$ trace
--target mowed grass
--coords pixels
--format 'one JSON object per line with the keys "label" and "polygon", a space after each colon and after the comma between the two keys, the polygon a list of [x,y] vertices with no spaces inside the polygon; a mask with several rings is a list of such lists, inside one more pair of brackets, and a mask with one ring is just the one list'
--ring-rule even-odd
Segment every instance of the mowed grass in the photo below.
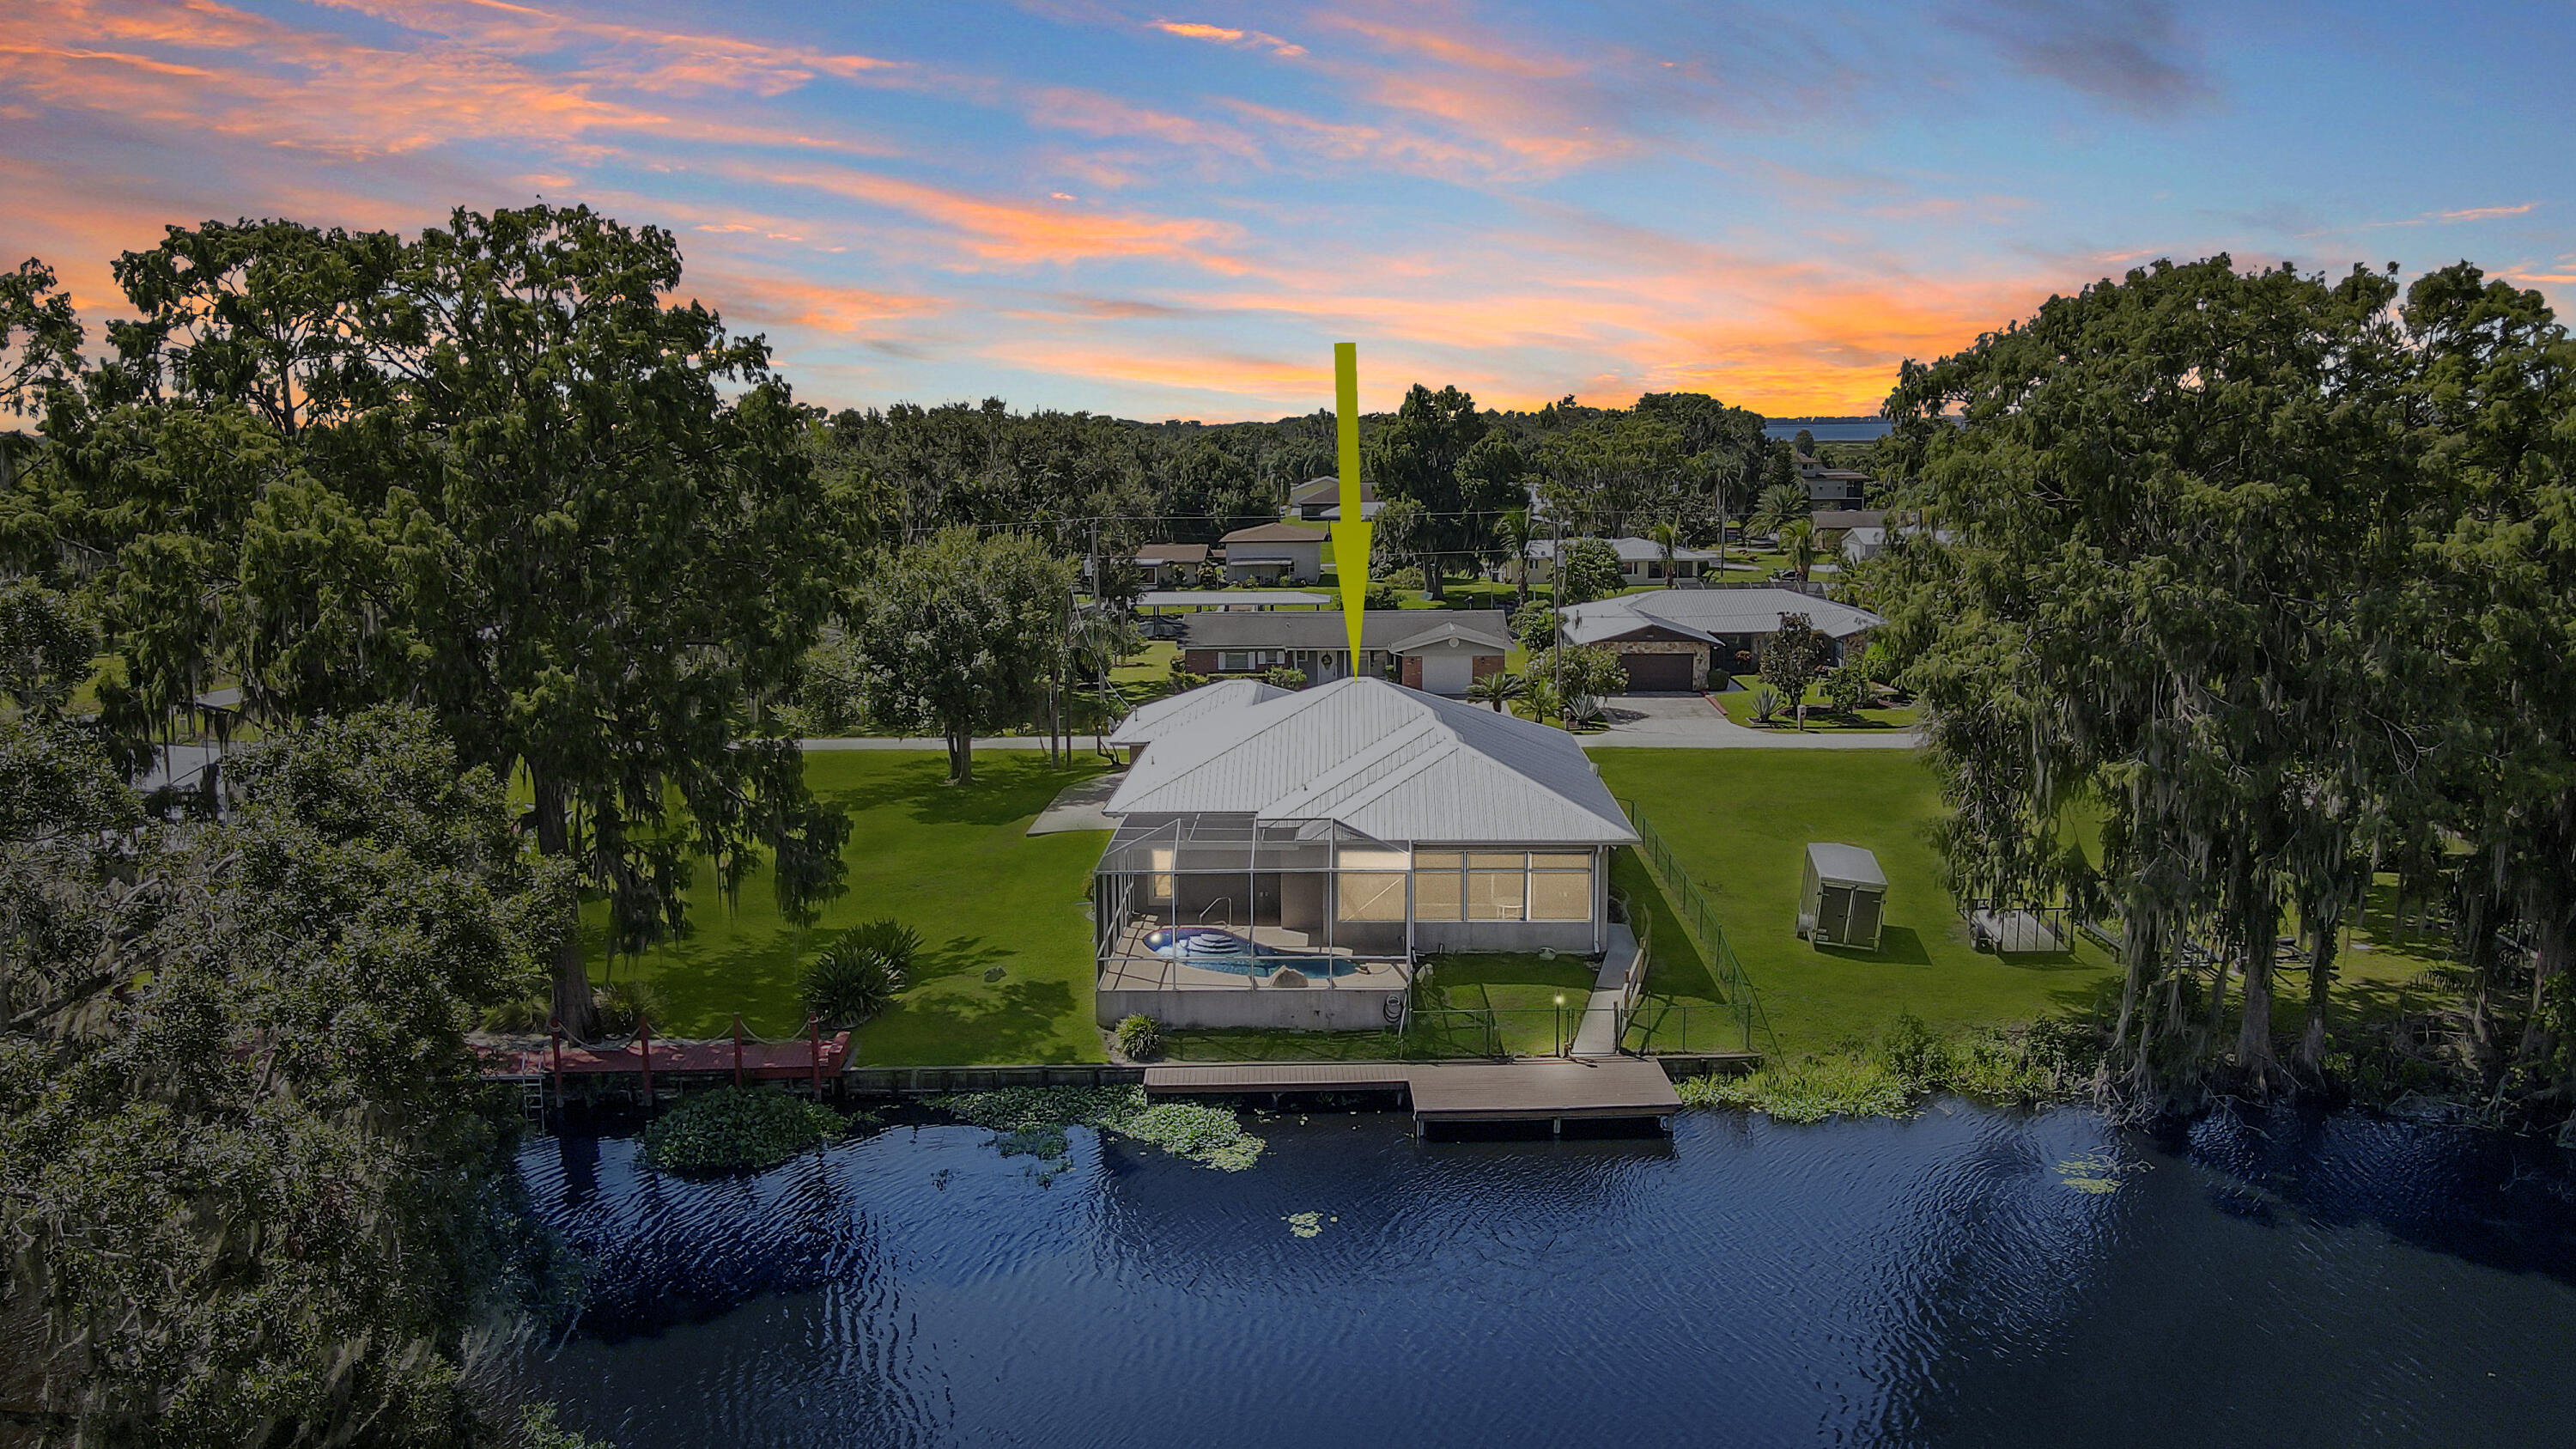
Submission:
{"label": "mowed grass", "polygon": [[[1820,680],[1811,684],[1807,692],[1808,709],[1806,733],[1873,732],[1911,728],[1920,721],[1915,707],[1865,707],[1852,717],[1834,715]],[[1785,707],[1779,711],[1776,724],[1764,725],[1755,720],[1755,695],[1766,686],[1758,674],[1733,675],[1734,688],[1718,691],[1712,696],[1731,721],[1743,727],[1797,733],[1793,712]]]}
{"label": "mowed grass", "polygon": [[[2118,969],[2105,952],[2087,941],[2060,955],[2001,957],[1977,952],[1943,885],[1942,866],[1927,832],[1941,811],[1935,780],[1908,751],[1638,750],[1600,751],[1594,762],[1615,793],[1638,804],[1706,892],[1782,1049],[1793,1054],[1876,1037],[1895,1016],[1910,1012],[1940,1031],[2089,1011],[2117,987]],[[1847,843],[1872,850],[1889,880],[1881,950],[1865,953],[1812,947],[1794,932],[1805,846],[1814,840]],[[1681,929],[1660,916],[1655,930],[1659,966],[1679,955],[1668,948]],[[1691,995],[1714,994],[1704,979],[1681,983]]]}
{"label": "mowed grass", "polygon": [[864,920],[890,916],[918,930],[925,944],[910,987],[887,1013],[855,1033],[854,1059],[875,1066],[1099,1061],[1104,1057],[1093,1015],[1093,955],[1086,908],[1092,870],[1107,840],[1101,831],[1026,837],[1029,822],[1066,786],[1099,770],[1090,759],[1059,770],[1032,752],[979,752],[973,784],[951,788],[940,754],[886,751],[813,751],[806,755],[807,780],[818,796],[849,811],[847,892],[827,906],[815,927],[800,931],[778,917],[770,874],[760,869],[728,904],[702,864],[690,898],[690,933],[637,958],[602,959],[597,906],[589,912],[593,980],[648,978],[667,1003],[656,1030],[675,1036],[722,1036],[738,1010],[752,1031],[773,1036],[801,1034],[805,1015],[796,1000],[800,967],[837,931]]}

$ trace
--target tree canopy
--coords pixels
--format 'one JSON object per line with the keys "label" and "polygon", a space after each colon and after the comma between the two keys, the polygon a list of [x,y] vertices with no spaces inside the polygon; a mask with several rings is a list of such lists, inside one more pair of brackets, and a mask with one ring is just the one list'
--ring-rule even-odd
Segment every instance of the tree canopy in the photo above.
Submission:
{"label": "tree canopy", "polygon": [[[2392,275],[2359,269],[2335,279],[2283,267],[2242,273],[2224,256],[2188,265],[2161,264],[2050,302],[2033,318],[1929,366],[1908,364],[1889,409],[1924,457],[1908,498],[1940,533],[1899,538],[1872,587],[1926,710],[1926,733],[1954,810],[1946,844],[1962,895],[2102,901],[2120,920],[2127,979],[2112,1055],[2121,1088],[2151,1098],[2207,1078],[2260,1091],[2282,1083],[2272,1020],[2275,976],[2288,963],[2309,986],[2295,1077],[2318,1080],[2340,927],[2381,870],[2450,898],[2480,1022],[2522,981],[2527,1025],[2513,1069],[2566,1091],[2564,966],[2569,918],[2569,679],[2576,513],[2569,511],[2576,354],[2539,299],[2457,266],[2419,280],[2403,299]],[[2066,806],[2082,797],[2108,815],[2098,859],[2073,849]],[[2232,1045],[2219,1034],[2232,981],[2239,1010]]]}
{"label": "tree canopy", "polygon": [[[791,915],[834,884],[842,828],[807,796],[793,749],[763,739],[765,704],[787,685],[829,606],[847,541],[806,456],[807,416],[772,371],[763,340],[730,336],[712,311],[676,300],[681,258],[668,232],[623,227],[580,207],[457,214],[412,242],[269,222],[173,229],[160,247],[120,257],[115,271],[137,316],[109,325],[116,357],[47,388],[42,461],[10,499],[19,563],[76,583],[95,604],[124,673],[101,698],[129,733],[184,716],[213,680],[238,680],[254,718],[288,723],[394,701],[430,708],[467,760],[528,780],[536,841],[608,897],[613,942],[630,950],[678,928],[693,857],[709,858],[729,888],[761,853],[777,857]],[[556,1012],[577,1035],[593,1029],[588,977],[568,930],[555,975]]]}

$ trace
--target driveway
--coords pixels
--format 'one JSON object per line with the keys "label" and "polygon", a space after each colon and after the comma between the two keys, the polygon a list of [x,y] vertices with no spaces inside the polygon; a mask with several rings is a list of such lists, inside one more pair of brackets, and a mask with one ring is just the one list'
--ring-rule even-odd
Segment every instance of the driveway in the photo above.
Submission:
{"label": "driveway", "polygon": [[1736,725],[1707,697],[1695,694],[1611,696],[1603,701],[1608,728],[1579,738],[1585,747],[1828,749],[1876,748],[1909,749],[1920,743],[1915,731],[1820,731],[1809,733],[1757,730]]}

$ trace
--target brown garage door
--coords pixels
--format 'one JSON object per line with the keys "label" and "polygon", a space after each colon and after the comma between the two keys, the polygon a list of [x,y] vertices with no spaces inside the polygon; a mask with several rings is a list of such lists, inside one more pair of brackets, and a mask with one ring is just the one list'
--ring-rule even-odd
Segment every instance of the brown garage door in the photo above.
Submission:
{"label": "brown garage door", "polygon": [[1693,656],[1679,653],[1623,653],[1620,659],[1627,673],[1629,690],[1634,693],[1687,692],[1692,689]]}

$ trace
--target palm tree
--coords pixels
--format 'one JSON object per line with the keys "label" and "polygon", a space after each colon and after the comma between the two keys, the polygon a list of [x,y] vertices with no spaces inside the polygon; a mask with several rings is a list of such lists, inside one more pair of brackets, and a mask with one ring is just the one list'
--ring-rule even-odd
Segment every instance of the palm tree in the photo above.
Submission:
{"label": "palm tree", "polygon": [[1515,608],[1526,602],[1528,590],[1527,546],[1532,536],[1532,523],[1527,509],[1517,507],[1503,511],[1496,523],[1494,533],[1497,545],[1507,551],[1508,563],[1515,585]]}
{"label": "palm tree", "polygon": [[1677,549],[1680,545],[1681,529],[1676,522],[1666,521],[1655,524],[1647,530],[1646,538],[1661,545],[1663,557],[1663,577],[1668,587],[1674,578]]}
{"label": "palm tree", "polygon": [[1508,702],[1521,696],[1526,692],[1526,682],[1519,674],[1499,671],[1473,679],[1467,696],[1471,701],[1488,704],[1497,712],[1506,712]]}
{"label": "palm tree", "polygon": [[1079,611],[1070,623],[1066,644],[1080,672],[1092,675],[1096,696],[1103,706],[1095,723],[1095,750],[1104,751],[1109,700],[1117,697],[1109,679],[1109,671],[1144,647],[1145,641],[1125,615],[1101,607]]}
{"label": "palm tree", "polygon": [[1793,484],[1774,484],[1764,490],[1758,497],[1749,522],[1750,529],[1757,533],[1776,533],[1791,521],[1804,516],[1806,501],[1804,494]]}
{"label": "palm tree", "polygon": [[1781,527],[1780,540],[1782,550],[1802,583],[1808,579],[1809,572],[1821,553],[1812,521],[1806,518],[1796,518]]}

